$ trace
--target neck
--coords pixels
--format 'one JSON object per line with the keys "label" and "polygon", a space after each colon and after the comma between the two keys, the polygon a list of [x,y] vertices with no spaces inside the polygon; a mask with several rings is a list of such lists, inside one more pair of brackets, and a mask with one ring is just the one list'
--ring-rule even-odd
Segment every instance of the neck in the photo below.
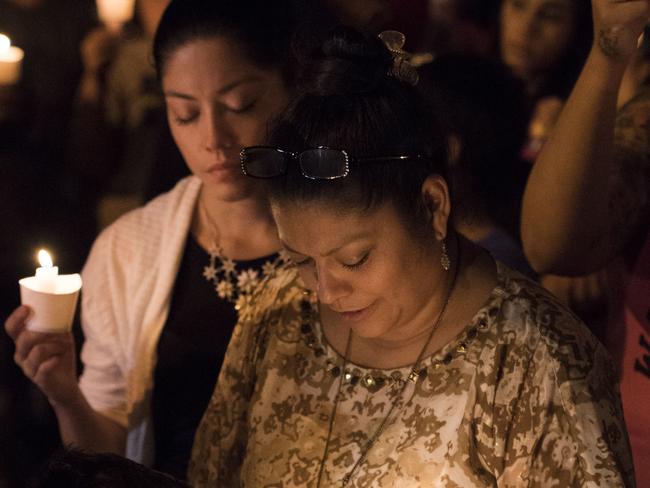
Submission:
{"label": "neck", "polygon": [[495,226],[487,217],[483,219],[479,218],[471,220],[462,217],[454,219],[454,227],[458,233],[462,234],[466,238],[471,241],[476,243],[484,239],[494,230]]}
{"label": "neck", "polygon": [[279,250],[281,246],[277,236],[277,232],[267,205],[263,198],[256,196],[249,196],[232,201],[221,199],[210,194],[209,190],[204,187],[201,192],[194,213],[192,232],[195,237],[204,248],[208,249],[217,243],[227,256],[233,259],[251,259],[271,254]]}

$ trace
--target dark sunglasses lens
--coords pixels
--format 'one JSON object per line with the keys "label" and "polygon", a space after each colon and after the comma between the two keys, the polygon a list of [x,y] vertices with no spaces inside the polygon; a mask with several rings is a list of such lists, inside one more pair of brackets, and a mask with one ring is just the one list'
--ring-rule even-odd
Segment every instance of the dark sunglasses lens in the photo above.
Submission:
{"label": "dark sunglasses lens", "polygon": [[342,177],[348,175],[348,159],[345,153],[339,150],[323,148],[305,150],[300,154],[299,161],[302,173],[308,178],[319,179],[332,179]]}
{"label": "dark sunglasses lens", "polygon": [[245,148],[242,153],[242,161],[243,167],[247,175],[260,178],[270,178],[281,175],[286,173],[287,162],[286,161],[286,155],[282,152],[276,149],[270,148]]}

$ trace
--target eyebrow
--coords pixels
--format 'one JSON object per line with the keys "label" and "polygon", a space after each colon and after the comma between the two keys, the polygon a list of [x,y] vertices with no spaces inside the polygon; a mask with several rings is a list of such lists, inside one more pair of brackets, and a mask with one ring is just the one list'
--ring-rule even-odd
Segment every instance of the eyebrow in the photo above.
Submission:
{"label": "eyebrow", "polygon": [[[364,239],[368,237],[368,233],[359,233],[351,236],[338,246],[332,249],[321,255],[321,257],[328,257],[342,249],[344,247],[356,241]],[[297,254],[305,255],[305,254],[290,247],[284,240],[280,239],[280,241],[287,251]]]}
{"label": "eyebrow", "polygon": [[[251,76],[251,77],[239,79],[227,84],[220,88],[215,91],[219,95],[223,95],[239,86],[243,85],[258,82],[262,79],[256,76]],[[170,97],[183,99],[188,100],[196,100],[196,98],[190,95],[181,92],[173,91],[165,91],[164,94],[165,97]]]}
{"label": "eyebrow", "polygon": [[542,4],[542,6],[547,7],[552,7],[564,9],[569,9],[572,7],[565,2],[555,0],[551,0]]}

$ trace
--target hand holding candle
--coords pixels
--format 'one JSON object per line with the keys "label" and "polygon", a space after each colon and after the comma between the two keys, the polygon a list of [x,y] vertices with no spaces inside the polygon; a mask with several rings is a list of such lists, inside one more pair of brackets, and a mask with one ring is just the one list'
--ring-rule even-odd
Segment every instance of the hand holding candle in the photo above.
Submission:
{"label": "hand holding candle", "polygon": [[64,275],[58,275],[58,267],[53,266],[52,259],[45,250],[40,250],[39,255],[40,267],[36,269],[35,276],[24,278],[19,281],[21,296],[21,303],[30,306],[34,313],[26,324],[29,330],[41,332],[66,332],[70,330],[75,311],[79,293],[82,284],[80,274]]}
{"label": "hand holding candle", "polygon": [[22,49],[11,45],[11,40],[5,34],[0,34],[0,85],[14,85],[20,80],[22,71],[22,62],[24,57],[24,53]]}

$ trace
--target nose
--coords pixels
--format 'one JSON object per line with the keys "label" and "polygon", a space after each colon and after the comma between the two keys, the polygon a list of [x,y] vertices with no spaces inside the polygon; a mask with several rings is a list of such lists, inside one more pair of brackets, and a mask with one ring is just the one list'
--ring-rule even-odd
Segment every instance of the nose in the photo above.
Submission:
{"label": "nose", "polygon": [[315,268],[315,273],[316,289],[320,303],[330,305],[350,294],[351,291],[349,283],[337,277],[329,271],[322,269]]}
{"label": "nose", "polygon": [[214,110],[206,119],[206,122],[204,130],[204,141],[205,149],[210,152],[215,152],[232,148],[235,144],[236,137],[233,129],[225,119],[224,115],[218,111]]}
{"label": "nose", "polygon": [[527,11],[521,15],[517,28],[518,40],[523,44],[527,44],[534,39],[538,32],[538,16],[536,12],[532,11]]}

